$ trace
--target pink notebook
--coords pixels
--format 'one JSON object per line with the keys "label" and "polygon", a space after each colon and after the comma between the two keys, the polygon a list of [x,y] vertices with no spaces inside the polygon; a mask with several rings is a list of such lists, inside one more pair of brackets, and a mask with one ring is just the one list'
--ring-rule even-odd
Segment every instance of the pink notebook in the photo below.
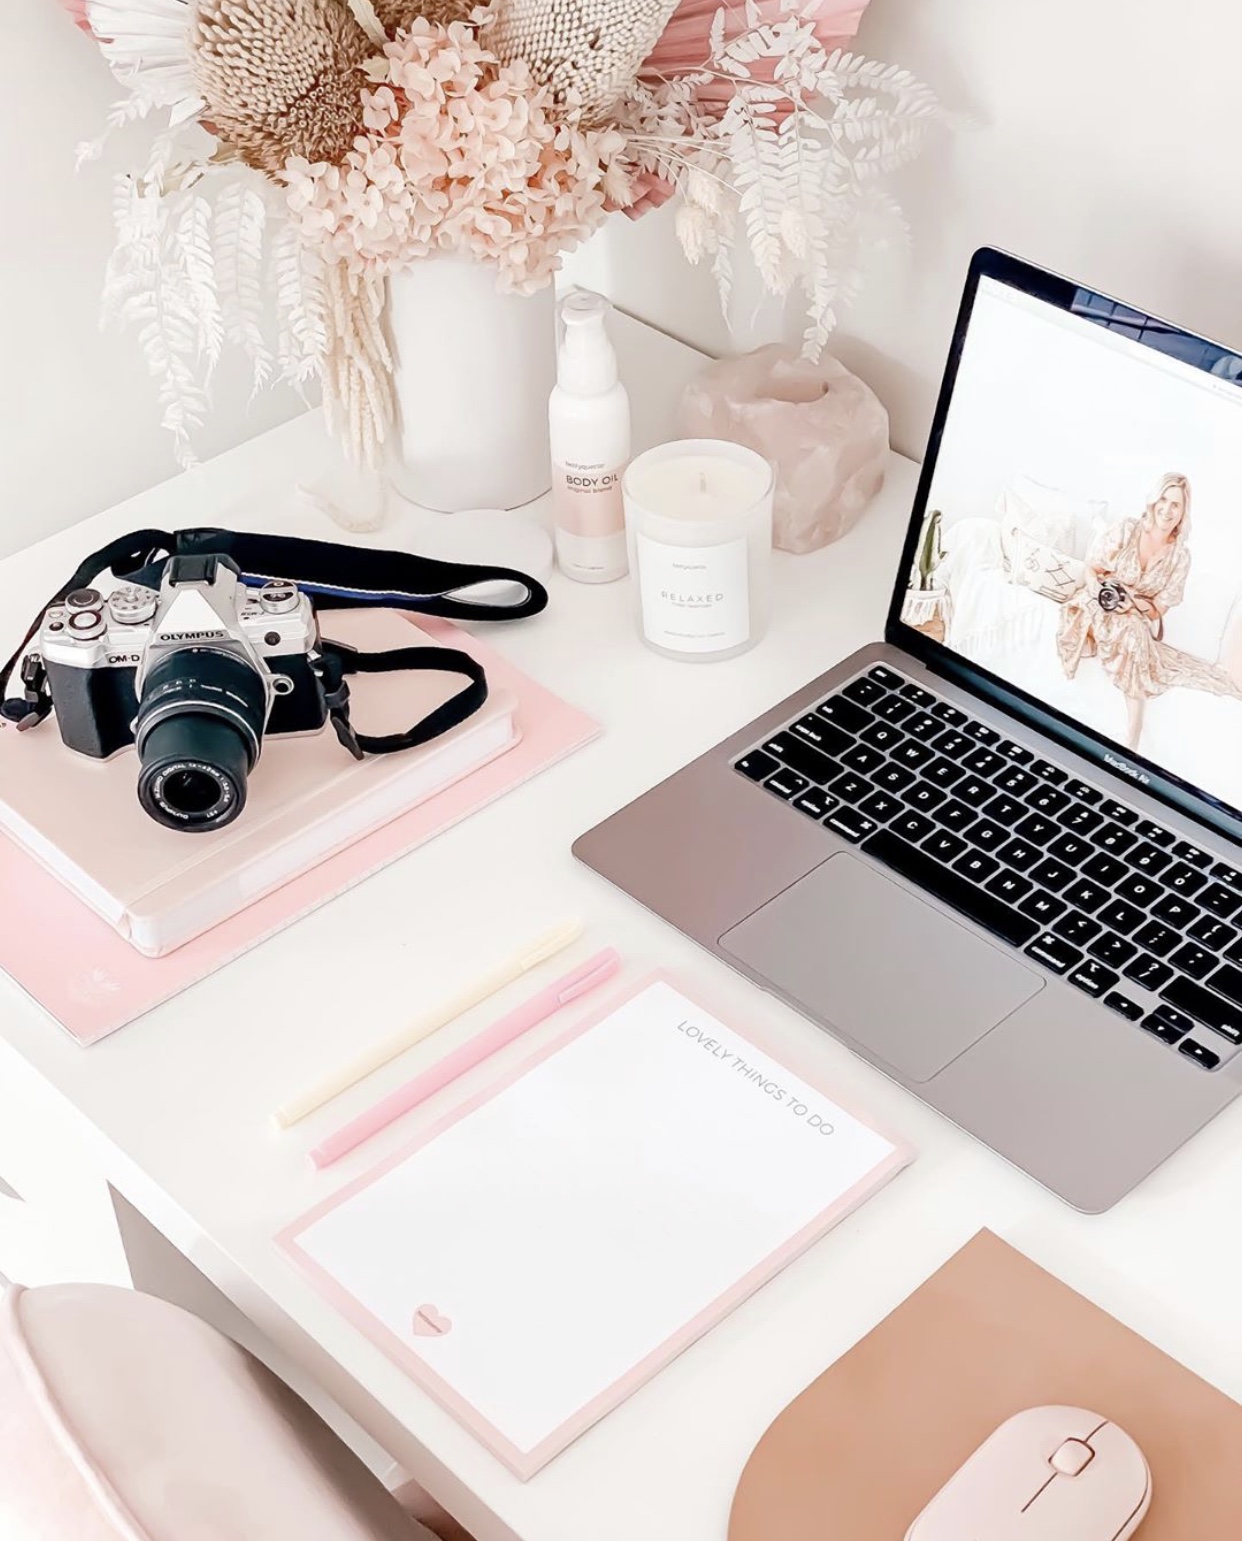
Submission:
{"label": "pink notebook", "polygon": [[529,1477],[655,1374],[901,1170],[913,1153],[835,1100],[814,1069],[804,1075],[702,1005],[674,979],[657,974],[595,1011],[455,1108],[450,1087],[429,1105],[422,1132],[403,1150],[320,1204],[277,1239],[331,1302],[523,1479]]}
{"label": "pink notebook", "polygon": [[0,834],[0,911],[7,919],[0,933],[0,967],[83,1045],[92,1044],[163,1002],[593,739],[600,731],[598,724],[524,675],[486,643],[442,621],[419,617],[417,625],[430,634],[471,653],[485,665],[492,691],[515,697],[521,740],[499,757],[168,955],[149,959],[135,952],[114,930],[8,837]]}

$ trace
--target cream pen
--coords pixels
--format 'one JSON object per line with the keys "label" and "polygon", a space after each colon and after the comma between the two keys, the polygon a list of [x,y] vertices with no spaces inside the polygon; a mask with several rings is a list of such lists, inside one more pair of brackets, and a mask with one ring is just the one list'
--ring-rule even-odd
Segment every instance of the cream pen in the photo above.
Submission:
{"label": "cream pen", "polygon": [[335,1162],[409,1111],[566,1006],[572,1004],[614,976],[621,965],[617,950],[609,947],[523,1004],[336,1132],[311,1152],[311,1160],[320,1169]]}
{"label": "cream pen", "polygon": [[421,1014],[414,1022],[374,1044],[277,1109],[273,1117],[276,1127],[286,1128],[304,1118],[336,1096],[524,974],[565,949],[581,936],[585,925],[579,920],[570,920],[528,943],[524,949],[477,976],[457,993]]}

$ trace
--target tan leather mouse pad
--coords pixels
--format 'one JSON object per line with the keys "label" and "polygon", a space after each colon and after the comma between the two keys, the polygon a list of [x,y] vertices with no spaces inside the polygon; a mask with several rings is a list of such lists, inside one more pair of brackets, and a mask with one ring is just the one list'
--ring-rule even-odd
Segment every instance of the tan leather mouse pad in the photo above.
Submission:
{"label": "tan leather mouse pad", "polygon": [[1153,1500],[1137,1541],[1237,1541],[1242,1535],[1242,1408],[985,1230],[782,1412],[751,1455],[734,1502],[728,1541],[901,1541],[919,1512],[994,1429],[1019,1410],[1046,1405],[1072,1405],[1095,1411],[1127,1430],[1145,1453],[1152,1472]]}

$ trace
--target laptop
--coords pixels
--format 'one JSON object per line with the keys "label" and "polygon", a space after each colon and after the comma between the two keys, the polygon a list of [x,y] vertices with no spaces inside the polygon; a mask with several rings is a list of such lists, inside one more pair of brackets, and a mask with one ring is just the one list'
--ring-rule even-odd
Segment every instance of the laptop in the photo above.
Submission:
{"label": "laptop", "polygon": [[973,259],[882,640],[854,654],[578,840],[576,856],[1081,1211],[1104,1212],[1224,1108],[1242,1089],[1242,379],[1238,355],[1131,306],[987,249]]}

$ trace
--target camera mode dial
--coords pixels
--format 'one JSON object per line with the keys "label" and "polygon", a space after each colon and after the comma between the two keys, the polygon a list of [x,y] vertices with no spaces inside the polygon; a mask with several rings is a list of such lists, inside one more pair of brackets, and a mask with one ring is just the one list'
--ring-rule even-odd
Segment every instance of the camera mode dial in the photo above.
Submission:
{"label": "camera mode dial", "polygon": [[264,585],[259,592],[259,601],[263,611],[269,614],[286,614],[294,612],[298,607],[300,598],[299,591],[292,585],[286,583],[272,582]]}
{"label": "camera mode dial", "polygon": [[153,617],[157,609],[158,595],[154,590],[136,585],[125,585],[114,591],[108,598],[108,608],[111,619],[119,625],[137,625],[145,623]]}

